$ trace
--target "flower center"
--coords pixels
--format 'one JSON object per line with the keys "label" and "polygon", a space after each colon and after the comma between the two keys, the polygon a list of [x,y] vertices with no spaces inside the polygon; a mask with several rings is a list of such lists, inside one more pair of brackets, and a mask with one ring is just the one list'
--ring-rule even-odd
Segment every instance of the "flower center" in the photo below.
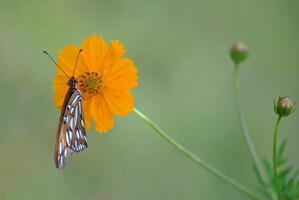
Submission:
{"label": "flower center", "polygon": [[102,74],[99,74],[95,72],[86,72],[82,75],[81,75],[77,78],[78,82],[78,87],[83,94],[84,98],[85,97],[93,96],[99,93],[103,85]]}

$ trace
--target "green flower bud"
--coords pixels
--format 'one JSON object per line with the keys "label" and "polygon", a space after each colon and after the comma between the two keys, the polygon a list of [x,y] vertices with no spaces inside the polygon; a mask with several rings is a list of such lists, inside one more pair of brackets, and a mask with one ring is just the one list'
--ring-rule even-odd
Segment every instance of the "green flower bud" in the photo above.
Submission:
{"label": "green flower bud", "polygon": [[278,101],[276,102],[278,103],[274,102],[274,111],[280,116],[287,116],[291,114],[295,109],[295,103],[291,98],[287,97],[279,97]]}
{"label": "green flower bud", "polygon": [[239,43],[234,44],[231,49],[230,52],[231,58],[234,62],[237,65],[242,62],[246,60],[248,56],[248,46],[245,44],[241,42],[237,42]]}

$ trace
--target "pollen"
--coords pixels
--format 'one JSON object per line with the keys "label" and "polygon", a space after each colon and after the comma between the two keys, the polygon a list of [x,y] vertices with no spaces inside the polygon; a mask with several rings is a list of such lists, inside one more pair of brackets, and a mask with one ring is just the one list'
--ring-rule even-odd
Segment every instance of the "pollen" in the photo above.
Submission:
{"label": "pollen", "polygon": [[84,97],[93,96],[99,93],[103,85],[102,74],[99,74],[95,72],[85,72],[84,74],[80,75],[77,79],[78,83],[78,87],[83,94]]}

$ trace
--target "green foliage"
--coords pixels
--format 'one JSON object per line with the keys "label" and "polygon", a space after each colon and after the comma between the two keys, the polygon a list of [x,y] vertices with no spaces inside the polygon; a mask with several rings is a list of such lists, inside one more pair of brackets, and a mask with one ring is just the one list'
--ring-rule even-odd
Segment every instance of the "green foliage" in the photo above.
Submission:
{"label": "green foliage", "polygon": [[277,177],[275,181],[273,168],[271,165],[266,159],[263,163],[267,178],[266,184],[259,175],[257,171],[256,166],[254,169],[257,177],[258,183],[258,187],[259,191],[263,194],[266,199],[279,200],[294,200],[299,199],[299,181],[298,177],[299,173],[299,170],[294,171],[292,165],[288,164],[287,159],[283,156],[286,144],[286,139],[280,144],[276,159],[277,161]]}

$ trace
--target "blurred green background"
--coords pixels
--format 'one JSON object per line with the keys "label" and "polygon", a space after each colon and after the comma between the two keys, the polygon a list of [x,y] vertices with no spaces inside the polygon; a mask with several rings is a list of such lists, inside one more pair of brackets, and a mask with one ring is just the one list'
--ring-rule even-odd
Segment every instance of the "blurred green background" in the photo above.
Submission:
{"label": "blurred green background", "polygon": [[[251,189],[255,191],[255,180],[249,155],[242,137],[234,102],[232,87],[232,64],[228,55],[229,48],[235,41],[244,41],[250,46],[250,59],[241,66],[241,91],[247,118],[255,146],[260,156],[264,158],[271,158],[272,131],[276,117],[273,112],[273,100],[280,95],[288,95],[299,101],[299,25],[299,2],[295,0],[282,1],[278,0],[189,0],[185,1],[171,0],[160,1],[130,0],[91,1],[67,0],[54,1],[22,0],[11,1],[0,0],[0,87],[1,93],[0,114],[0,199],[8,200],[21,199],[52,199],[151,200],[176,200],[185,199],[192,200],[205,199],[212,200],[225,199],[232,200],[249,199],[242,194],[197,166],[177,152],[157,135],[133,113],[125,118],[117,118],[114,129],[107,135],[96,134],[93,127],[88,136],[89,146],[88,150],[70,157],[66,168],[62,172],[55,169],[53,161],[54,141],[60,112],[54,106],[52,99],[53,94],[52,83],[56,67],[40,52],[47,49],[55,58],[58,51],[68,44],[79,45],[84,38],[95,33],[101,35],[108,41],[117,39],[123,42],[127,51],[126,56],[134,60],[139,71],[139,85],[134,91],[136,106],[162,127],[169,134],[202,158]],[[299,115],[298,111],[282,123],[280,138],[288,137],[287,155],[291,163],[298,167],[299,159],[297,155],[299,138],[298,127]]]}

